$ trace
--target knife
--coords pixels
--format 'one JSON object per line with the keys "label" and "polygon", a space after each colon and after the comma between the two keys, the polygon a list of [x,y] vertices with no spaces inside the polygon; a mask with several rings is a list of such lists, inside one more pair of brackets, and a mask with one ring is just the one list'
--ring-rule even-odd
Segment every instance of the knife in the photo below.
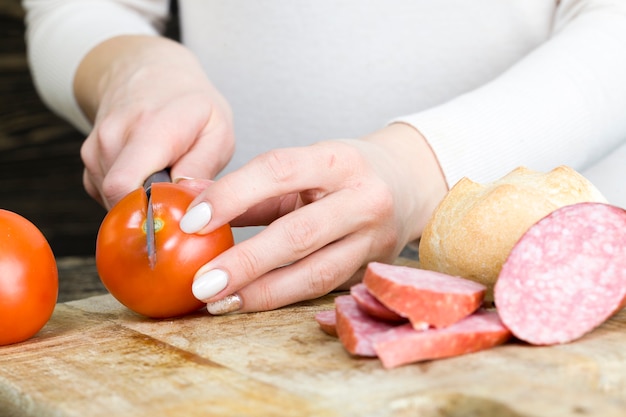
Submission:
{"label": "knife", "polygon": [[153,269],[156,264],[155,230],[154,227],[154,216],[151,198],[151,190],[152,184],[159,182],[171,182],[169,170],[165,169],[154,173],[147,178],[143,187],[146,193],[148,200],[147,205],[146,228],[146,247],[148,256],[148,260],[150,268]]}

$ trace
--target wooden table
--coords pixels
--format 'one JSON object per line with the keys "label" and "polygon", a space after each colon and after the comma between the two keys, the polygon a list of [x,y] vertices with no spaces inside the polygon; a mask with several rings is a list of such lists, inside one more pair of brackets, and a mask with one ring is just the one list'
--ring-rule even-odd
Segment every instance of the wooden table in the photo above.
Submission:
{"label": "wooden table", "polygon": [[[625,416],[626,409],[626,311],[621,312],[594,332],[573,343],[551,347],[535,347],[513,342],[484,352],[448,359],[409,365],[390,370],[383,369],[378,360],[350,357],[336,339],[321,332],[313,317],[317,311],[332,308],[333,295],[270,312],[213,317],[200,313],[179,319],[160,321],[145,319],[127,310],[107,294],[58,304],[51,320],[37,336],[24,343],[0,348],[0,416],[207,416],[490,416],[505,417],[536,416]],[[88,259],[83,266],[83,272],[93,278]],[[61,262],[61,270],[74,268]]]}

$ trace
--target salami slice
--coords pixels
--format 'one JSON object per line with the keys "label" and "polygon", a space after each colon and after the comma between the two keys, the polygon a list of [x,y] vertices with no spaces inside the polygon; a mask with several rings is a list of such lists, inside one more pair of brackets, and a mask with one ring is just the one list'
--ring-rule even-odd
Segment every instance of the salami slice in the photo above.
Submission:
{"label": "salami slice", "polygon": [[384,320],[395,322],[400,322],[407,320],[403,317],[391,310],[381,303],[372,295],[364,284],[360,283],[351,287],[350,293],[361,309],[371,316]]}
{"label": "salami slice", "polygon": [[434,328],[423,331],[416,331],[410,324],[402,325],[382,333],[373,336],[373,345],[376,353],[385,368],[391,368],[410,363],[427,360],[450,357],[475,352],[493,347],[504,343],[511,337],[511,333],[502,323],[496,311],[480,310],[450,326],[438,329]]}
{"label": "salami slice", "polygon": [[494,292],[496,306],[504,323],[518,338],[533,344],[544,345],[566,343],[581,337],[598,326],[623,307],[626,300],[626,211],[621,208],[601,203],[580,203],[563,207],[553,212],[528,229],[512,249],[500,272]]}
{"label": "salami slice", "polygon": [[424,329],[425,323],[431,326],[440,328],[451,325],[473,313],[481,306],[486,290],[484,285],[460,277],[456,277],[433,271],[424,270],[416,268],[372,262],[367,266],[363,281],[369,291],[383,304],[403,317],[407,317],[415,329]]}
{"label": "salami slice", "polygon": [[325,311],[321,311],[315,314],[315,319],[319,325],[321,330],[330,335],[337,337],[337,333],[336,324],[337,324],[336,317],[336,310],[327,310]]}
{"label": "salami slice", "polygon": [[360,309],[354,298],[350,295],[343,295],[335,298],[335,302],[337,319],[337,334],[342,344],[349,353],[360,356],[368,356],[372,357],[376,356],[372,343],[372,337],[379,333],[387,331],[395,326],[394,324],[373,318]]}

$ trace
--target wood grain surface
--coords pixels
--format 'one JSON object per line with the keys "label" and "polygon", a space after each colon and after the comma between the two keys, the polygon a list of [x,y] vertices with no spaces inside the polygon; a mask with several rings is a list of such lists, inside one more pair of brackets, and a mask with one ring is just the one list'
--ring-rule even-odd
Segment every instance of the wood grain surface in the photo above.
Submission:
{"label": "wood grain surface", "polygon": [[61,303],[80,299],[98,295],[106,294],[107,290],[99,279],[96,267],[94,256],[84,257],[73,257],[62,257],[57,259],[57,265],[59,277],[59,285],[58,302]]}
{"label": "wood grain surface", "polygon": [[95,235],[105,211],[86,195],[81,184],[82,166],[78,152],[84,136],[45,108],[33,88],[25,56],[23,13],[18,0],[1,0],[0,5],[0,205],[26,216],[43,230],[59,258],[61,295],[52,319],[40,333],[24,343],[0,348],[0,417],[29,416],[241,416],[491,416],[504,417],[601,416],[626,416],[626,311],[622,311],[598,329],[576,342],[552,347],[535,347],[515,342],[479,353],[385,370],[376,359],[351,358],[337,340],[320,331],[313,317],[317,311],[331,309],[334,295],[270,312],[212,317],[204,312],[173,320],[148,320],[129,311],[108,295],[89,296],[106,292],[98,280],[92,255]]}
{"label": "wood grain surface", "polygon": [[[313,318],[316,312],[333,308],[333,295],[269,312],[213,317],[204,312],[173,320],[150,320],[132,313],[107,294],[57,305],[52,319],[37,336],[23,343],[0,348],[0,416],[207,416],[391,416],[462,417],[483,416],[512,417],[595,416],[626,416],[626,309],[597,329],[574,343],[542,348],[515,341],[486,351],[448,359],[418,363],[386,371],[376,359],[351,357],[336,339],[322,332]],[[400,264],[416,266],[415,261],[401,260]]]}

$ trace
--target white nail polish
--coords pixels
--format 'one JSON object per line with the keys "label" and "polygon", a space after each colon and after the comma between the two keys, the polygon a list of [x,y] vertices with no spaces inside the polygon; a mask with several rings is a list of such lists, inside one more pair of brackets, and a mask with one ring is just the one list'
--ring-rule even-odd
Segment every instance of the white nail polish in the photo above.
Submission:
{"label": "white nail polish", "polygon": [[195,280],[192,285],[192,291],[194,296],[198,299],[202,301],[206,300],[214,296],[223,290],[228,285],[228,275],[224,270],[214,269],[202,275]]}
{"label": "white nail polish", "polygon": [[210,222],[212,215],[212,211],[210,206],[207,202],[202,202],[190,209],[181,219],[179,225],[181,230],[186,233],[196,233],[206,226]]}

